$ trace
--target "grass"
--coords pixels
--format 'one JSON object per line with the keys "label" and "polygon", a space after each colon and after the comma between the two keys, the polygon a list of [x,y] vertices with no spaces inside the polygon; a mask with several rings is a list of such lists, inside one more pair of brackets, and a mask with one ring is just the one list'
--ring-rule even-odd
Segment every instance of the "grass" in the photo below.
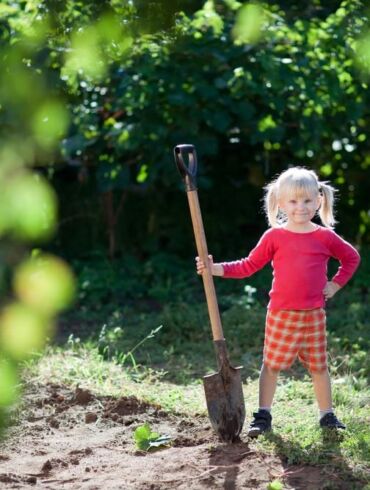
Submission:
{"label": "grass", "polygon": [[[339,379],[333,379],[333,392],[337,415],[347,426],[347,430],[340,439],[323,437],[318,425],[318,413],[312,390],[311,382],[308,377],[302,380],[294,380],[290,379],[282,382],[279,386],[274,407],[274,418],[275,434],[262,445],[270,445],[272,450],[285,456],[290,464],[320,464],[330,462],[348,465],[355,473],[362,474],[365,466],[369,464],[370,435],[368,429],[369,420],[368,405],[368,394],[363,391],[358,391],[354,388],[349,379],[344,383]],[[342,400],[338,403],[338,393]]]}
{"label": "grass", "polygon": [[27,381],[33,383],[50,383],[61,384],[72,387],[80,386],[102,396],[135,396],[141,399],[160,406],[169,412],[197,414],[207,414],[202,397],[203,389],[199,381],[187,386],[182,386],[163,380],[164,372],[149,369],[129,370],[124,368],[113,360],[107,361],[96,349],[81,346],[73,349],[50,348],[37,360],[28,363],[25,370]]}
{"label": "grass", "polygon": [[[186,415],[207,414],[201,380],[203,375],[215,371],[215,359],[201,281],[188,271],[193,264],[159,254],[142,265],[128,259],[109,267],[94,262],[77,264],[76,269],[79,279],[79,295],[74,309],[62,318],[57,340],[38,360],[27,364],[27,378],[32,382],[49,382],[60,383],[73,387],[79,385],[101,395],[120,396],[135,396],[162,406],[165,410]],[[368,351],[370,347],[369,321],[370,313],[367,282],[370,271],[370,253],[362,253],[363,263],[354,281],[328,304],[328,335],[334,403],[338,415],[349,427],[341,439],[325,438],[318,427],[318,413],[310,379],[304,369],[297,364],[289,375],[284,374],[280,378],[273,409],[274,433],[251,443],[258,451],[275,453],[290,464],[327,465],[328,471],[340,475],[354,475],[364,480],[369,478],[370,460],[369,406],[370,402]],[[267,269],[246,284],[241,281],[217,281],[216,286],[231,363],[244,365],[244,388],[248,423],[258,400],[258,377],[261,361],[267,293],[271,278]]]}
{"label": "grass", "polygon": [[[274,432],[270,435],[252,442],[254,448],[264,453],[271,452],[278,455],[289,464],[325,465],[333,470],[364,480],[369,479],[370,457],[369,410],[369,392],[363,389],[357,390],[350,378],[333,378],[333,391],[337,414],[347,424],[347,430],[341,438],[325,437],[318,425],[318,413],[310,379],[306,376],[301,379],[280,376],[273,412]],[[106,360],[97,350],[81,345],[72,349],[51,348],[36,362],[29,363],[27,367],[27,379],[32,382],[64,384],[71,387],[80,386],[86,388],[99,395],[120,396],[134,396],[161,406],[164,410],[186,416],[206,415],[204,395],[201,381],[197,379],[185,385],[175,384],[165,380],[163,372],[140,368],[135,370],[126,369],[112,360]],[[257,404],[258,396],[258,379],[248,378],[243,385],[245,395],[247,415],[246,426]]]}

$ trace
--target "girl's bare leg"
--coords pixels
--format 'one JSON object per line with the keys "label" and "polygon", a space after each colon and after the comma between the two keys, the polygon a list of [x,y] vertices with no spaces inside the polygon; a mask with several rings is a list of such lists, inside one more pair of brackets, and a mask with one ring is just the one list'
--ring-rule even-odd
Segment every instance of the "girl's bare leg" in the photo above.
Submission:
{"label": "girl's bare leg", "polygon": [[332,410],[332,402],[331,383],[329,373],[327,369],[325,371],[319,372],[313,372],[311,373],[313,384],[314,391],[320,411]]}
{"label": "girl's bare leg", "polygon": [[263,364],[260,374],[259,381],[259,408],[270,408],[273,400],[276,388],[279,371],[271,368]]}

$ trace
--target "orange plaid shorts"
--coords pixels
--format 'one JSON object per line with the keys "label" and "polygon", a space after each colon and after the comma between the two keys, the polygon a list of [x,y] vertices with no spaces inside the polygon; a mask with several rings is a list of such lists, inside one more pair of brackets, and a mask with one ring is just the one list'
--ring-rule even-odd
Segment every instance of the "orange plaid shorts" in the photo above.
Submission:
{"label": "orange plaid shorts", "polygon": [[293,363],[297,356],[304,366],[311,372],[319,372],[327,369],[326,336],[326,314],[323,308],[308,310],[282,310],[276,311],[268,310],[266,318],[265,336],[263,358],[265,364],[274,369],[284,370],[289,368]]}

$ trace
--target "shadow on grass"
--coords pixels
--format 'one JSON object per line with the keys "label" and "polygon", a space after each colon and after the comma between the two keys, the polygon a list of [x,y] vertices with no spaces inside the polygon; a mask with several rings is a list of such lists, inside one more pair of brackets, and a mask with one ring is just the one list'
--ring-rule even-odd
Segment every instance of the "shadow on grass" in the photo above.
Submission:
{"label": "shadow on grass", "polygon": [[352,469],[348,467],[342,456],[340,446],[343,436],[327,431],[323,431],[320,445],[310,450],[290,440],[284,440],[279,434],[271,433],[265,436],[274,448],[272,453],[257,449],[250,440],[242,441],[232,444],[220,444],[209,449],[208,474],[207,483],[210,488],[221,488],[225,490],[236,490],[244,488],[265,488],[275,479],[282,482],[284,486],[298,490],[357,490],[364,489],[365,482],[354,475]]}
{"label": "shadow on grass", "polygon": [[304,447],[289,439],[284,439],[277,433],[271,432],[265,436],[268,441],[273,444],[274,452],[282,461],[285,469],[284,476],[285,480],[294,488],[300,488],[298,485],[304,476],[306,483],[305,490],[358,490],[363,489],[366,482],[354,475],[353,469],[348,466],[342,454],[340,445],[346,434],[327,429],[321,430],[321,441],[319,445],[312,447]]}

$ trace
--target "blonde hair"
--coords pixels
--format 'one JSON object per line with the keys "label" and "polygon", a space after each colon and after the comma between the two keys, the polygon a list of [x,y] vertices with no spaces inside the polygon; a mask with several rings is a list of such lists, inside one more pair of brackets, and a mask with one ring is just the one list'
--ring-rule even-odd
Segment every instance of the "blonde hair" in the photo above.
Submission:
{"label": "blonde hair", "polygon": [[327,182],[319,181],[318,177],[314,171],[301,167],[292,167],[285,171],[265,187],[264,206],[265,212],[270,226],[274,228],[282,226],[288,219],[279,207],[278,203],[280,198],[287,193],[291,195],[296,195],[321,196],[321,204],[319,210],[319,215],[323,225],[329,228],[333,227],[335,223],[334,214],[334,193],[337,191]]}

